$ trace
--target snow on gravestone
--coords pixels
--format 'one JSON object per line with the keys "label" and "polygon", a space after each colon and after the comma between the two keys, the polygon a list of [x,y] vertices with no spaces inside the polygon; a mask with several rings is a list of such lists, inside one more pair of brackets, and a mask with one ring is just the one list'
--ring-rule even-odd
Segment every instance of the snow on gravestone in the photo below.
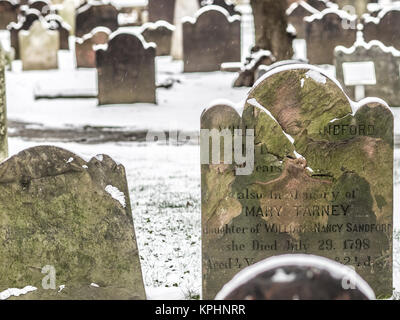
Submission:
{"label": "snow on gravestone", "polygon": [[350,15],[344,11],[333,9],[327,9],[319,13],[304,18],[306,26],[306,34],[307,56],[311,64],[327,64],[332,65],[334,61],[334,48],[339,45],[350,46],[356,41],[356,29],[350,28],[351,24],[355,24],[358,16]]}
{"label": "snow on gravestone", "polygon": [[241,271],[232,280],[228,282],[218,294],[215,300],[375,300],[375,294],[368,284],[356,273],[350,268],[326,258],[310,255],[296,254],[298,255],[287,254],[266,259]]}
{"label": "snow on gravestone", "polygon": [[235,6],[234,2],[233,4],[230,0],[206,0],[202,2],[202,5],[216,5],[221,7],[227,10],[231,16],[237,15],[241,15],[241,12],[236,10]]}
{"label": "snow on gravestone", "polygon": [[8,152],[7,128],[6,104],[6,96],[5,92],[6,88],[5,81],[5,68],[6,62],[4,53],[0,44],[0,161],[8,157]]}
{"label": "snow on gravestone", "polygon": [[81,38],[76,38],[75,48],[76,62],[78,68],[96,68],[96,53],[93,47],[100,44],[107,44],[111,32],[108,28],[104,27],[97,27],[89,33],[85,35]]}
{"label": "snow on gravestone", "polygon": [[160,21],[153,23],[147,23],[141,26],[141,33],[144,39],[148,42],[153,42],[157,45],[156,52],[156,56],[163,56],[170,55],[171,49],[171,45],[172,35],[175,29],[174,26],[165,21]]}
{"label": "snow on gravestone", "polygon": [[138,102],[156,103],[155,66],[155,58],[156,46],[152,43],[147,43],[142,36],[120,30],[111,34],[108,43],[104,45],[99,45],[95,47],[96,53],[96,60],[98,75],[98,95],[99,105],[110,104],[126,104]]}
{"label": "snow on gravestone", "polygon": [[199,10],[194,18],[187,18],[183,20],[183,45],[184,67],[184,72],[202,72],[217,71],[221,69],[221,64],[225,62],[241,62],[241,24],[239,15],[231,17],[228,12],[224,8],[214,5],[210,5]]}
{"label": "snow on gravestone", "polygon": [[18,21],[17,20],[17,14],[19,6],[18,3],[11,0],[0,0],[0,30],[6,30],[9,23]]}
{"label": "snow on gravestone", "polygon": [[149,0],[148,3],[148,18],[149,22],[156,22],[162,20],[172,24],[174,21],[175,0]]}
{"label": "snow on gravestone", "polygon": [[361,38],[351,47],[347,48],[340,46],[335,49],[335,62],[337,77],[339,81],[343,84],[347,94],[352,98],[357,98],[356,91],[357,86],[359,85],[364,87],[363,93],[367,96],[372,96],[384,99],[392,107],[400,107],[400,98],[398,94],[400,90],[400,52],[392,47],[387,47],[379,41],[375,40],[367,43]]}
{"label": "snow on gravestone", "polygon": [[[358,106],[348,99],[336,81],[322,74],[322,70],[309,65],[291,65],[271,69],[252,88],[240,113],[228,105],[217,105],[204,111],[201,118],[201,128],[220,130],[238,128],[254,131],[254,167],[250,175],[237,175],[238,170],[243,170],[242,160],[231,164],[218,160],[202,165],[203,296],[207,300],[214,297],[224,284],[243,268],[267,257],[288,253],[305,253],[323,256],[351,266],[369,283],[379,297],[392,295],[393,158],[393,114],[381,99],[368,99],[360,102]],[[207,163],[207,146],[202,135],[202,163]],[[251,153],[251,142],[246,144],[246,153]],[[246,168],[251,168],[251,161],[246,161]],[[240,149],[242,142],[233,143]],[[251,136],[251,131],[241,132]]]}
{"label": "snow on gravestone", "polygon": [[304,17],[310,16],[314,14],[319,13],[319,11],[311,6],[305,1],[301,1],[299,2],[295,2],[287,9],[286,14],[288,17],[288,22],[294,26],[296,30],[296,35],[298,39],[306,39],[305,32],[305,26]]}
{"label": "snow on gravestone", "polygon": [[91,32],[95,28],[99,26],[103,26],[108,28],[112,31],[118,30],[118,10],[111,4],[106,4],[100,3],[90,2],[77,10],[76,17],[75,32],[77,37],[81,37],[86,34]]}
{"label": "snow on gravestone", "polygon": [[20,54],[21,57],[23,70],[39,70],[58,69],[58,50],[60,46],[59,43],[59,32],[54,30],[50,30],[48,24],[40,20],[36,20],[29,30],[22,30],[19,32]]}
{"label": "snow on gravestone", "polygon": [[[69,151],[51,146],[40,146],[25,150],[0,164],[0,294],[9,288],[23,288],[30,286],[38,289],[18,298],[30,299],[144,299],[145,295],[135,235],[125,171],[124,167],[105,155],[98,156],[87,162]],[[55,271],[55,290],[46,290],[42,286],[44,276],[50,275],[49,270]],[[51,281],[44,282],[50,285]]]}
{"label": "snow on gravestone", "polygon": [[318,11],[322,11],[328,8],[336,7],[337,9],[337,5],[333,5],[330,1],[326,0],[307,0],[306,2],[314,8],[318,10]]}
{"label": "snow on gravestone", "polygon": [[61,16],[54,14],[48,14],[45,18],[45,20],[49,23],[50,29],[51,30],[57,30],[59,33],[59,38],[60,50],[69,50],[69,37],[71,29],[71,27],[65,22]]}

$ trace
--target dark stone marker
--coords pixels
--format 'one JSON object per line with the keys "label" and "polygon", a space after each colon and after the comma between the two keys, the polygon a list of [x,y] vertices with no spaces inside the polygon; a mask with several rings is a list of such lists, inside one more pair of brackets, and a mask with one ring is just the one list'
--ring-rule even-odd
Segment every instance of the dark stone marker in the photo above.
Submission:
{"label": "dark stone marker", "polygon": [[76,62],[78,68],[96,68],[96,53],[93,46],[101,44],[107,44],[111,32],[108,28],[102,27],[98,27],[94,29],[90,33],[85,35],[81,38],[77,38],[75,44]]}
{"label": "dark stone marker", "polygon": [[305,39],[306,35],[305,28],[306,25],[304,21],[304,17],[310,16],[314,14],[319,13],[319,11],[308,4],[304,1],[299,1],[301,2],[296,2],[291,5],[286,12],[288,18],[288,22],[294,26],[296,30],[296,37],[300,39]]}
{"label": "dark stone marker", "polygon": [[147,42],[153,42],[157,45],[156,52],[156,56],[161,56],[170,55],[171,51],[171,47],[172,35],[175,28],[174,26],[165,21],[160,21],[153,23],[148,23],[143,25],[141,34]]}
{"label": "dark stone marker", "polygon": [[76,19],[76,36],[81,37],[90,32],[95,28],[99,26],[107,27],[112,31],[118,30],[118,10],[114,6],[110,4],[95,3],[91,3],[83,6],[77,10]]}
{"label": "dark stone marker", "polygon": [[262,261],[245,269],[238,274],[228,283],[224,287],[217,296],[217,300],[375,300],[375,295],[373,291],[365,281],[353,270],[343,265],[328,259],[311,255],[292,255],[291,254],[269,258]]}
{"label": "dark stone marker", "polygon": [[[353,113],[352,105],[337,83],[324,75],[320,69],[309,65],[286,65],[272,70],[257,82],[248,95],[241,115],[232,106],[218,105],[205,110],[201,119],[201,129],[214,129],[221,134],[224,129],[230,129],[230,141],[233,128],[242,128],[243,141],[236,141],[239,152],[243,142],[249,154],[254,146],[254,166],[251,175],[238,175],[239,170],[244,170],[243,162],[229,158],[223,162],[219,160],[208,163],[206,139],[202,130],[202,231],[203,265],[203,299],[212,299],[235,274],[244,268],[268,257],[291,253],[313,254],[325,257],[355,268],[356,272],[368,282],[379,298],[390,297],[392,293],[393,178],[393,116],[389,108],[378,99],[369,99]],[[254,130],[254,143],[246,142],[253,132],[247,130]],[[246,168],[252,168],[251,161],[245,161]]]}
{"label": "dark stone marker", "polygon": [[326,10],[326,11],[305,18],[306,28],[307,56],[310,64],[328,64],[332,65],[334,61],[334,50],[336,46],[341,45],[350,47],[355,42],[357,30],[352,28],[347,28],[353,23],[355,26],[356,16],[352,16],[343,11],[335,10]]}
{"label": "dark stone marker", "polygon": [[16,22],[17,20],[19,4],[16,2],[9,0],[0,0],[0,30],[6,30],[8,25],[12,22]]}
{"label": "dark stone marker", "polygon": [[221,64],[225,62],[237,62],[241,61],[241,24],[239,15],[231,17],[226,10],[218,6],[207,6],[200,9],[197,13],[195,19],[186,20],[183,24],[183,43],[184,65],[184,72],[207,72],[220,70]]}
{"label": "dark stone marker", "polygon": [[[51,146],[41,146],[25,150],[0,164],[0,292],[10,288],[23,288],[29,285],[38,289],[16,299],[90,300],[95,299],[145,299],[145,295],[133,222],[124,166],[116,164],[109,156],[98,156],[87,162],[69,151]],[[43,280],[52,267],[55,272],[55,288],[46,290],[42,287]]]}
{"label": "dark stone marker", "polygon": [[117,31],[110,35],[109,43],[102,48],[97,48],[96,53],[96,59],[98,74],[98,92],[99,105],[110,104],[129,104],[137,102],[156,103],[155,68],[155,47],[145,42],[142,36],[138,36],[132,33],[128,33],[121,31]]}
{"label": "dark stone marker", "polygon": [[235,4],[229,1],[223,0],[209,0],[207,1],[203,1],[202,4],[209,5],[216,5],[221,7],[227,10],[231,16],[236,15],[241,15],[241,13],[235,9]]}
{"label": "dark stone marker", "polygon": [[41,14],[43,16],[50,14],[50,3],[46,1],[40,0],[36,0],[32,1],[29,1],[28,4],[30,9],[34,9],[38,10]]}
{"label": "dark stone marker", "polygon": [[60,49],[63,50],[69,50],[69,38],[71,27],[66,23],[64,21],[59,15],[53,14],[48,14],[45,18],[45,19],[49,24],[50,28],[48,29],[52,30],[56,30],[59,32],[60,40]]}
{"label": "dark stone marker", "polygon": [[160,20],[162,20],[166,21],[171,24],[175,23],[174,22],[174,20],[175,0],[149,0],[148,3],[148,18],[149,22],[156,22]]}

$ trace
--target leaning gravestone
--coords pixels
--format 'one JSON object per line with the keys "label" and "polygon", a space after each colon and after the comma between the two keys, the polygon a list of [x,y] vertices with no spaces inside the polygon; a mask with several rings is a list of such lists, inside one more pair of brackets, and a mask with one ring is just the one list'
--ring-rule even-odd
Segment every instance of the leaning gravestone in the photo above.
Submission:
{"label": "leaning gravestone", "polygon": [[46,22],[48,22],[50,27],[50,30],[55,30],[59,32],[59,37],[60,37],[59,41],[61,50],[69,50],[69,36],[71,32],[71,27],[66,23],[64,21],[62,17],[58,15],[54,14],[48,14],[45,18]]}
{"label": "leaning gravestone", "polygon": [[148,3],[148,18],[149,22],[156,22],[160,20],[167,21],[167,22],[172,24],[174,21],[174,16],[175,4],[176,0],[149,0]]}
{"label": "leaning gravestone", "polygon": [[59,31],[50,30],[48,24],[42,21],[36,20],[28,31],[23,30],[19,32],[19,44],[23,70],[39,70],[58,69],[58,50],[60,46],[59,41]]}
{"label": "leaning gravestone", "polygon": [[155,58],[156,46],[152,43],[146,43],[142,36],[122,31],[117,31],[110,35],[108,44],[100,45],[95,48],[96,52],[96,60],[98,75],[98,93],[99,105],[110,104],[128,104],[137,102],[156,103],[155,68]]}
{"label": "leaning gravestone", "polygon": [[6,30],[8,25],[12,22],[16,22],[17,20],[18,10],[19,6],[18,3],[11,0],[0,0],[0,30]]}
{"label": "leaning gravestone", "polygon": [[333,9],[326,9],[320,13],[304,18],[306,25],[307,58],[311,64],[327,64],[332,65],[334,61],[334,48],[339,45],[350,46],[355,42],[357,30],[352,28],[351,26],[356,24],[357,16],[351,15],[344,11]]}
{"label": "leaning gravestone", "polygon": [[77,10],[76,17],[75,31],[77,37],[81,37],[86,34],[90,32],[95,28],[99,26],[103,26],[108,28],[112,31],[118,30],[118,11],[112,4],[94,3],[91,2],[83,6]]}
{"label": "leaning gravestone", "polygon": [[[144,299],[145,295],[132,217],[125,171],[124,167],[115,163],[110,157],[101,155],[87,162],[69,151],[51,146],[39,146],[23,151],[0,164],[0,293],[7,293],[8,288],[30,288],[31,292],[18,298],[21,299],[90,300],[97,299]],[[42,279],[53,276],[54,283]],[[45,290],[48,285],[51,289]],[[46,287],[42,287],[43,281]]]}
{"label": "leaning gravestone", "polygon": [[296,30],[296,35],[298,39],[306,39],[305,25],[304,18],[311,15],[319,13],[319,11],[311,6],[305,1],[298,1],[300,2],[295,2],[287,9],[286,14],[288,18],[288,22],[294,26]]}
{"label": "leaning gravestone", "polygon": [[183,23],[183,43],[184,65],[184,72],[203,72],[216,71],[220,70],[222,62],[241,62],[241,27],[240,16],[233,16],[232,18],[226,10],[218,6],[211,5],[201,8],[193,19],[187,18]]}
{"label": "leaning gravestone", "polygon": [[400,107],[400,98],[398,94],[400,91],[400,52],[392,47],[387,47],[378,40],[374,40],[368,43],[366,43],[361,36],[351,48],[347,48],[340,46],[335,49],[335,62],[337,79],[341,82],[345,89],[347,94],[353,99],[358,100],[368,96],[378,97],[384,99],[392,107]]}
{"label": "leaning gravestone", "polygon": [[6,103],[6,98],[5,89],[6,89],[5,82],[5,70],[6,62],[3,50],[0,44],[0,161],[4,160],[8,155],[8,151],[7,128],[7,124]]}
{"label": "leaning gravestone", "polygon": [[[336,81],[322,74],[322,70],[310,65],[287,65],[272,70],[257,81],[248,96],[243,109],[239,112],[231,106],[222,104],[206,109],[201,116],[202,201],[203,299],[212,299],[227,281],[242,269],[268,257],[290,253],[296,254],[301,253],[319,255],[355,268],[356,272],[369,283],[379,298],[392,296],[393,176],[393,115],[383,100],[370,98],[357,105],[349,100]],[[214,143],[209,145],[208,133],[212,130],[226,137],[226,150],[223,163],[218,154],[219,146]],[[232,144],[232,129],[242,129],[236,136]],[[229,155],[234,146],[236,150],[234,163]],[[209,152],[213,156],[212,163],[209,158]]]}
{"label": "leaning gravestone", "polygon": [[147,23],[143,25],[141,29],[141,33],[146,42],[153,42],[157,45],[156,52],[156,56],[163,56],[170,55],[171,50],[171,46],[172,36],[175,29],[174,26],[165,21],[158,21],[154,23]]}
{"label": "leaning gravestone", "polygon": [[85,35],[81,38],[76,38],[75,48],[76,60],[76,64],[78,68],[96,68],[96,53],[93,47],[100,44],[107,44],[111,32],[108,28],[104,27],[98,27],[94,29],[89,33]]}

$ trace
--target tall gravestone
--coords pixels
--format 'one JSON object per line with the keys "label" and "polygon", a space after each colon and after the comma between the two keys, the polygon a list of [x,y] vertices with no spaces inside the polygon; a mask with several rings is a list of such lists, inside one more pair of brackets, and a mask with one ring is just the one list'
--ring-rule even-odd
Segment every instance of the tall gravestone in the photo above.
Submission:
{"label": "tall gravestone", "polygon": [[231,17],[227,11],[221,7],[212,5],[204,7],[197,12],[195,18],[185,20],[183,24],[183,44],[184,72],[201,72],[216,71],[220,70],[222,62],[241,62],[241,27],[240,16],[235,16]]}
{"label": "tall gravestone", "polygon": [[175,4],[176,0],[149,0],[148,3],[148,18],[149,22],[156,22],[160,20],[166,21],[171,24],[174,22],[174,16]]}
{"label": "tall gravestone", "polygon": [[37,20],[33,24],[29,30],[23,30],[19,32],[19,41],[20,55],[21,57],[23,70],[39,70],[58,69],[58,51],[60,46],[59,41],[59,31],[49,30],[49,25],[43,21]]}
{"label": "tall gravestone", "polygon": [[77,10],[76,17],[75,31],[77,37],[81,37],[86,34],[91,32],[95,28],[99,26],[107,27],[112,31],[118,30],[118,10],[111,4],[104,4],[101,2],[98,3],[90,2]]}
{"label": "tall gravestone", "polygon": [[94,29],[89,33],[85,35],[81,38],[76,38],[75,49],[76,60],[76,64],[78,68],[96,68],[96,53],[94,49],[94,46],[107,43],[111,32],[108,28],[104,27],[98,27]]}
{"label": "tall gravestone", "polygon": [[336,76],[345,89],[347,94],[353,99],[357,100],[366,96],[371,96],[384,99],[392,107],[400,107],[400,98],[398,94],[400,90],[400,52],[392,47],[387,47],[378,40],[374,40],[367,43],[361,37],[352,47],[348,48],[340,46],[335,49],[335,56]]}
{"label": "tall gravestone", "polygon": [[296,30],[296,34],[297,38],[302,39],[306,39],[305,25],[304,18],[311,15],[319,13],[319,11],[311,6],[305,1],[298,1],[300,2],[295,2],[287,9],[286,14],[288,18],[288,22],[294,26]]}
{"label": "tall gravestone", "polygon": [[[203,299],[212,299],[227,281],[244,268],[268,257],[284,254],[312,254],[325,257],[355,268],[356,272],[373,288],[378,298],[392,296],[393,176],[393,115],[383,100],[370,98],[357,105],[350,101],[336,81],[324,75],[322,70],[309,65],[286,65],[272,70],[257,81],[248,95],[243,109],[238,111],[231,106],[222,104],[206,109],[201,116],[202,196]],[[208,137],[217,134],[223,135],[228,143],[211,144]],[[236,150],[234,161],[228,154],[232,149]],[[233,140],[233,129],[243,129],[236,133]],[[218,150],[224,155],[223,160],[218,155]]]}
{"label": "tall gravestone", "polygon": [[146,43],[142,36],[122,31],[117,31],[110,35],[108,44],[104,45],[100,45],[96,47],[96,60],[98,75],[98,99],[100,105],[109,104],[128,104],[137,102],[156,103],[155,68],[155,60],[156,46],[152,43]]}
{"label": "tall gravestone", "polygon": [[152,23],[147,23],[143,25],[141,29],[141,33],[146,42],[152,42],[157,45],[156,52],[156,56],[163,56],[170,55],[171,51],[171,45],[172,37],[175,27],[167,22],[162,20]]}
{"label": "tall gravestone", "polygon": [[6,101],[6,97],[5,90],[6,92],[5,79],[5,70],[6,62],[4,53],[0,44],[0,161],[4,160],[8,155],[8,151],[7,128],[7,124]]}
{"label": "tall gravestone", "polygon": [[63,50],[69,50],[69,36],[71,32],[71,27],[65,22],[61,16],[54,14],[48,14],[45,18],[46,22],[50,23],[49,24],[50,30],[55,30],[59,32],[59,37],[60,49]]}
{"label": "tall gravestone", "polygon": [[377,17],[375,17],[368,15],[364,15],[362,22],[364,26],[364,37],[366,42],[369,42],[373,40],[378,40],[382,42],[385,46],[392,46],[399,50],[400,50],[400,7],[394,8],[389,7],[380,11]]}
{"label": "tall gravestone", "polygon": [[8,25],[12,22],[16,22],[17,20],[19,4],[18,3],[11,0],[0,0],[0,30],[6,30]]}
{"label": "tall gravestone", "polygon": [[311,64],[327,64],[332,65],[334,61],[334,48],[339,45],[350,46],[355,42],[357,30],[351,27],[357,21],[357,16],[351,15],[344,11],[333,9],[328,9],[316,14],[304,18],[306,25],[307,58]]}
{"label": "tall gravestone", "polygon": [[69,151],[51,146],[40,146],[25,150],[0,164],[0,293],[10,288],[24,288],[29,285],[33,291],[17,298],[22,299],[83,300],[134,299],[144,299],[145,295],[132,217],[125,171],[124,167],[105,155],[98,156],[87,162]]}

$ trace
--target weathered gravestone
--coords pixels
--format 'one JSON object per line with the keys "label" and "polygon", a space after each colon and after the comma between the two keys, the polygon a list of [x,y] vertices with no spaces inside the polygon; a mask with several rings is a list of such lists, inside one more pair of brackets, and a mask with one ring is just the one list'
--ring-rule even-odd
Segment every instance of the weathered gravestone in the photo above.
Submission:
{"label": "weathered gravestone", "polygon": [[350,46],[355,42],[357,30],[350,27],[355,24],[358,16],[350,15],[344,11],[332,9],[327,9],[320,13],[304,18],[306,25],[307,58],[311,64],[328,64],[332,65],[334,61],[334,48],[339,45]]}
{"label": "weathered gravestone", "polygon": [[384,99],[392,107],[400,107],[400,98],[398,94],[400,91],[400,52],[392,47],[387,47],[378,40],[374,40],[366,43],[361,36],[352,47],[348,48],[340,46],[335,49],[335,58],[336,74],[337,78],[344,87],[346,92],[352,99],[359,100],[367,96],[378,97]]}
{"label": "weathered gravestone", "polygon": [[147,23],[143,25],[141,29],[141,33],[146,42],[153,42],[157,45],[156,52],[156,56],[161,56],[170,55],[171,51],[171,45],[172,37],[175,27],[167,22],[162,20],[154,23]]}
{"label": "weathered gravestone", "polygon": [[104,4],[101,2],[97,3],[93,2],[90,2],[77,10],[76,18],[75,31],[77,37],[81,37],[86,34],[90,32],[95,28],[99,26],[103,26],[108,28],[112,31],[118,30],[118,10],[111,4]]}
{"label": "weathered gravestone", "polygon": [[305,28],[306,25],[304,21],[304,17],[310,16],[314,14],[319,13],[319,11],[311,6],[305,1],[301,1],[299,2],[295,2],[287,9],[286,14],[288,18],[288,22],[294,26],[296,30],[296,34],[297,38],[301,39],[305,39],[306,35]]}
{"label": "weathered gravestone", "polygon": [[[241,115],[229,105],[217,105],[204,111],[201,120],[201,131],[202,179],[202,231],[203,265],[203,298],[210,299],[240,270],[267,257],[290,253],[303,253],[319,255],[353,267],[370,285],[378,297],[390,297],[392,293],[393,176],[393,116],[389,108],[379,99],[370,98],[357,105],[349,100],[340,87],[338,82],[322,74],[322,70],[309,65],[287,65],[272,70],[257,82],[249,93]],[[207,145],[210,129],[228,138],[223,163],[218,154],[219,146],[214,143],[211,163],[208,153],[212,147]],[[242,129],[232,143],[232,129]],[[229,155],[233,145],[236,150],[234,163]],[[246,146],[243,153],[242,142]]]}
{"label": "weathered gravestone", "polygon": [[19,33],[19,46],[23,70],[39,70],[58,69],[58,50],[60,46],[59,41],[59,31],[49,30],[49,25],[43,21],[37,20],[33,24],[29,30],[21,30]]}
{"label": "weathered gravestone", "polygon": [[222,62],[241,62],[241,27],[240,16],[235,16],[231,17],[227,11],[221,7],[212,5],[204,7],[198,11],[193,19],[186,19],[183,23],[183,43],[184,65],[184,72],[201,72],[216,71],[220,70]]}
{"label": "weathered gravestone", "polygon": [[216,5],[221,7],[227,10],[231,16],[236,15],[241,15],[241,12],[237,11],[235,7],[235,4],[233,3],[229,0],[207,0],[202,2],[202,5]]}
{"label": "weathered gravestone", "polygon": [[38,10],[41,14],[43,16],[47,16],[45,15],[50,14],[50,8],[51,4],[47,1],[41,0],[30,0],[28,3],[30,9],[34,9]]}
{"label": "weathered gravestone", "polygon": [[117,31],[110,35],[108,44],[104,45],[100,45],[96,47],[96,60],[98,75],[98,99],[100,105],[109,104],[126,104],[138,102],[156,103],[155,68],[155,58],[156,46],[152,43],[146,43],[142,36],[122,31]]}
{"label": "weathered gravestone", "polygon": [[322,11],[328,8],[332,7],[332,3],[330,1],[326,0],[307,0],[307,3],[317,10],[320,11]]}
{"label": "weathered gravestone", "polygon": [[5,83],[5,70],[6,62],[4,53],[2,48],[0,44],[0,161],[4,160],[8,155],[8,150],[7,129],[7,125],[6,102],[6,96],[5,92],[6,88]]}
{"label": "weathered gravestone", "polygon": [[375,294],[368,284],[352,269],[329,259],[317,256],[299,254],[295,255],[287,254],[266,259],[241,271],[228,283],[223,288],[217,295],[216,300],[375,300]]}
{"label": "weathered gravestone", "polygon": [[69,50],[69,36],[71,31],[71,27],[66,23],[64,21],[62,17],[58,15],[54,14],[48,14],[45,18],[46,22],[48,22],[50,30],[55,30],[59,32],[59,38],[60,48],[58,49],[65,50]]}
{"label": "weathered gravestone", "polygon": [[22,30],[28,30],[32,25],[34,21],[41,19],[40,16],[41,18],[40,12],[35,9],[30,9],[28,10],[27,10],[24,16],[19,15],[18,20],[18,22],[9,24],[7,28],[10,30],[10,39],[11,47],[13,47],[15,52],[15,59],[19,59],[20,57],[19,42],[19,32]]}
{"label": "weathered gravestone", "polygon": [[19,5],[18,3],[13,1],[14,0],[0,0],[0,30],[6,30],[8,25],[12,22],[16,22],[17,20],[18,11]]}
{"label": "weathered gravestone", "polygon": [[381,10],[376,18],[369,15],[364,15],[362,20],[364,27],[364,37],[366,42],[374,40],[378,40],[382,42],[385,46],[392,46],[399,50],[400,50],[400,7],[394,8],[389,8]]}
{"label": "weathered gravestone", "polygon": [[167,21],[167,22],[172,24],[174,21],[175,0],[149,0],[148,3],[148,18],[149,22],[156,22],[160,20],[162,20]]}
{"label": "weathered gravestone", "polygon": [[[23,151],[0,164],[0,293],[9,288],[23,288],[30,286],[38,289],[18,299],[91,299],[144,299],[145,295],[132,217],[125,171],[124,167],[115,163],[110,157],[101,155],[87,162],[69,151],[51,146],[39,146]],[[51,289],[42,288],[42,280],[46,275],[51,277],[51,270],[55,271],[55,286]],[[43,281],[50,287],[51,281]]]}
{"label": "weathered gravestone", "polygon": [[75,48],[76,60],[76,64],[78,68],[96,68],[96,53],[93,47],[100,44],[107,44],[111,32],[108,28],[104,27],[98,27],[94,29],[89,33],[85,35],[81,38],[76,38]]}

